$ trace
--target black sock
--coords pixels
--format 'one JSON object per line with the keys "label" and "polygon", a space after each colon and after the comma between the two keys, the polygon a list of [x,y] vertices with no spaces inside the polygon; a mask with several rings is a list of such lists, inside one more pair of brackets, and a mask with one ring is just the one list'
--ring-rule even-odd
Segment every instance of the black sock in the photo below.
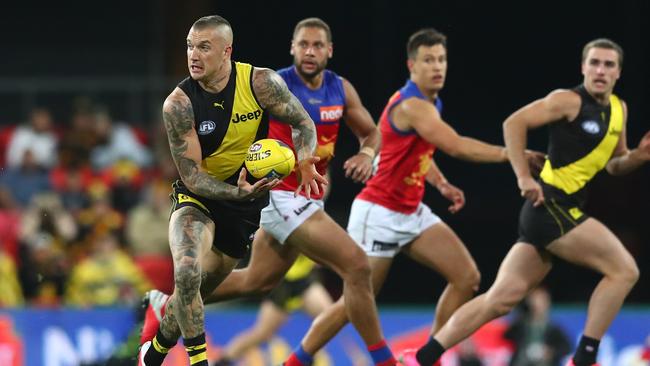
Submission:
{"label": "black sock", "polygon": [[580,340],[577,348],[575,353],[573,357],[573,361],[576,366],[590,366],[596,363],[596,359],[598,351],[600,340],[588,337],[583,335]]}
{"label": "black sock", "polygon": [[152,344],[148,350],[144,357],[144,361],[147,366],[158,366],[162,364],[164,360],[170,349],[174,347],[176,343],[175,341],[171,341],[165,338],[159,329],[156,335],[152,341]]}
{"label": "black sock", "polygon": [[188,339],[184,339],[185,348],[190,358],[190,366],[208,366],[207,355],[207,347],[205,339],[205,333],[203,333],[198,336]]}
{"label": "black sock", "polygon": [[416,358],[421,365],[429,366],[434,364],[442,355],[445,351],[445,349],[434,337],[430,337],[429,341],[418,350],[416,354]]}

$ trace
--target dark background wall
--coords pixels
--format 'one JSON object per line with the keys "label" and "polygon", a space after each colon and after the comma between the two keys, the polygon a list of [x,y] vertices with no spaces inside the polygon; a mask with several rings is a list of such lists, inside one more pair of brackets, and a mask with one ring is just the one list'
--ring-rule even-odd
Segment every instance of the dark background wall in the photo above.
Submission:
{"label": "dark background wall", "polygon": [[[185,77],[185,35],[194,20],[203,15],[217,13],[230,20],[235,32],[234,59],[276,69],[290,64],[289,46],[293,27],[299,19],[318,15],[332,26],[335,48],[330,67],[353,83],[370,112],[377,119],[387,98],[406,81],[405,42],[409,35],[421,27],[435,27],[449,36],[449,70],[447,84],[441,95],[445,103],[444,118],[461,133],[493,143],[503,143],[501,123],[512,111],[554,89],[571,87],[581,83],[580,58],[582,46],[591,39],[608,36],[621,44],[626,53],[623,75],[615,91],[629,103],[628,144],[633,147],[650,127],[647,106],[650,101],[650,49],[650,4],[647,0],[627,1],[520,1],[516,2],[454,1],[226,1],[147,1],[41,3],[28,1],[11,3],[0,14],[0,99],[0,124],[21,121],[28,106],[45,105],[53,109],[60,124],[66,124],[73,96],[87,93],[108,103],[117,117],[151,128],[158,123],[160,103],[176,82]],[[522,203],[509,165],[480,165],[456,161],[439,152],[435,158],[451,182],[464,189],[468,200],[466,208],[454,216],[446,212],[447,203],[431,189],[424,199],[461,237],[475,257],[483,275],[482,290],[493,281],[498,265],[516,238],[517,216]],[[643,277],[629,298],[632,303],[650,302],[650,227],[647,207],[650,203],[650,165],[628,176],[615,178],[602,173],[594,182],[588,212],[611,227],[637,259]],[[379,300],[404,303],[433,302],[445,284],[439,276],[400,256]],[[346,181],[339,170],[343,160],[358,149],[355,140],[344,126],[333,165],[333,192],[327,204],[329,212],[344,226],[350,202],[361,187]],[[586,301],[599,277],[590,271],[558,262],[547,281],[557,301]],[[530,135],[530,147],[545,150],[546,134],[542,129]]]}

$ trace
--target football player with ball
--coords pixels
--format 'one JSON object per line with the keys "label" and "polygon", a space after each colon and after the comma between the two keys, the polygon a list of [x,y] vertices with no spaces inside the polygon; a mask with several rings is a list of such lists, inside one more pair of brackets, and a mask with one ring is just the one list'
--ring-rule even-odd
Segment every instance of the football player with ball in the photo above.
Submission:
{"label": "football player with ball", "polygon": [[[300,253],[336,271],[343,278],[346,314],[367,345],[375,365],[394,366],[396,361],[383,338],[378,318],[370,277],[370,266],[365,253],[323,209],[323,192],[315,182],[327,183],[322,177],[333,154],[340,120],[344,120],[358,138],[361,146],[359,152],[344,163],[345,174],[358,182],[365,182],[371,174],[372,162],[380,143],[380,134],[352,84],[325,68],[333,52],[330,28],[321,19],[309,18],[298,23],[294,31],[290,52],[294,57],[294,66],[279,71],[280,79],[274,74],[268,78],[278,84],[255,90],[258,97],[277,89],[288,92],[273,99],[277,104],[270,109],[269,137],[281,141],[294,149],[298,155],[297,169],[279,183],[264,178],[251,186],[241,180],[247,175],[242,170],[235,192],[247,192],[251,198],[264,195],[266,189],[272,189],[268,205],[261,212],[260,229],[255,233],[250,263],[246,269],[230,272],[236,262],[224,254],[214,260],[221,263],[221,271],[206,278],[215,285],[224,280],[212,296],[201,296],[207,287],[210,292],[214,286],[203,286],[197,248],[188,245],[201,237],[195,228],[197,221],[214,231],[214,226],[204,214],[186,218],[171,235],[179,237],[178,250],[171,246],[175,261],[187,276],[177,276],[177,287],[189,291],[184,296],[161,303],[165,297],[151,296],[143,330],[143,339],[158,328],[157,319],[172,306],[176,316],[177,306],[182,306],[182,316],[202,312],[203,304],[221,299],[269,292],[281,281]],[[198,136],[183,125],[179,128],[168,127],[171,148],[181,174],[200,171],[197,156],[190,160],[185,154],[201,155],[198,151],[188,150],[187,135]],[[153,341],[143,346],[162,354],[171,347],[180,333],[174,317],[165,316]],[[304,107],[316,124],[317,146],[312,145],[311,135],[300,129],[302,122],[290,125],[279,123],[288,114],[297,115]],[[188,38],[188,57],[192,73],[203,73],[203,66],[198,62],[195,70],[192,56],[201,59],[204,50],[190,51],[189,43],[201,48],[203,43],[193,27]],[[187,326],[183,331],[183,337],[187,333],[203,335],[202,315],[188,319],[178,319],[178,324]],[[166,114],[182,122],[188,120],[183,112],[191,109],[189,103],[178,105],[166,102]],[[286,365],[310,365],[313,357],[299,346]],[[244,129],[256,115],[255,110],[238,114],[232,129]],[[301,100],[303,107],[293,104],[293,94]],[[186,342],[189,353],[197,347]],[[309,154],[315,150],[317,156],[309,158]],[[193,325],[192,319],[202,320]],[[261,159],[266,151],[255,157]],[[208,126],[197,131],[209,130]],[[307,146],[315,149],[306,151]],[[226,42],[226,50],[231,46]]]}
{"label": "football player with ball", "polygon": [[173,185],[174,205],[169,224],[169,239],[174,265],[175,290],[171,296],[149,296],[152,308],[158,310],[155,324],[145,322],[138,360],[139,364],[149,366],[159,365],[181,335],[192,366],[207,366],[207,347],[205,338],[203,297],[217,286],[246,254],[252,234],[257,230],[261,208],[268,204],[268,191],[280,182],[276,179],[250,180],[242,166],[250,145],[267,134],[269,113],[293,128],[295,148],[300,163],[301,181],[296,190],[307,187],[307,195],[312,188],[318,192],[318,184],[327,182],[315,169],[314,164],[319,159],[312,156],[316,146],[316,133],[314,123],[300,103],[288,89],[285,82],[274,71],[231,60],[233,32],[228,20],[216,15],[199,18],[188,31],[186,47],[189,76],[172,91],[163,104],[163,118],[172,155],[181,179]]}

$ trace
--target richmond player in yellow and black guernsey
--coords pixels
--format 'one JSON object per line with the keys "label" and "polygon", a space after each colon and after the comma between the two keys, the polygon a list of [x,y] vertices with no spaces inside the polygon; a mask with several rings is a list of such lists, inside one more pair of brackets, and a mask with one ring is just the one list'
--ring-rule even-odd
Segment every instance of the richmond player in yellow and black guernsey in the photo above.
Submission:
{"label": "richmond player in yellow and black guernsey", "polygon": [[142,340],[139,362],[145,366],[160,365],[168,351],[182,334],[191,365],[207,365],[202,294],[210,293],[232,270],[245,253],[259,222],[259,211],[267,204],[268,191],[280,182],[276,180],[249,181],[243,163],[247,149],[255,140],[266,136],[268,125],[267,114],[271,113],[278,119],[291,125],[294,131],[294,142],[298,160],[297,168],[302,176],[300,189],[319,191],[318,184],[327,183],[315,170],[314,163],[319,160],[312,156],[316,146],[316,130],[313,122],[301,104],[289,90],[281,77],[271,70],[231,61],[233,33],[228,20],[216,15],[201,18],[193,24],[187,37],[187,58],[190,75],[166,99],[163,106],[163,116],[171,152],[181,179],[174,184],[173,200],[175,204],[170,218],[169,231],[170,246],[174,263],[175,290],[167,304],[158,332]]}
{"label": "richmond player in yellow and black guernsey", "polygon": [[[458,343],[488,321],[508,313],[531,290],[541,282],[551,269],[553,256],[591,269],[603,275],[589,301],[589,308],[584,332],[569,365],[584,366],[595,364],[599,343],[639,276],[639,270],[633,258],[620,241],[606,226],[582,211],[585,198],[585,191],[596,174],[603,169],[614,175],[624,174],[650,160],[650,132],[645,135],[636,149],[628,150],[625,136],[627,113],[626,104],[612,93],[621,72],[623,51],[619,45],[608,39],[597,39],[585,45],[582,56],[583,84],[575,89],[554,91],[544,98],[534,101],[512,114],[504,123],[504,135],[509,158],[522,196],[527,200],[520,213],[520,237],[501,264],[495,281],[488,291],[460,307],[440,331],[432,339],[433,356],[424,363],[429,365],[439,359],[444,350]],[[550,135],[548,157],[538,182],[532,177],[524,156],[527,138],[527,131],[548,124]]]}

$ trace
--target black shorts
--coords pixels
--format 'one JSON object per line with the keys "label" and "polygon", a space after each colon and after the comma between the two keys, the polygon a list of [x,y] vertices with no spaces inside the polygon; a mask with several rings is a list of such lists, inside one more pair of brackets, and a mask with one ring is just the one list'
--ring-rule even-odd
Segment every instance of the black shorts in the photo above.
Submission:
{"label": "black shorts", "polygon": [[268,196],[252,202],[243,203],[231,201],[223,201],[206,199],[193,193],[180,181],[176,181],[172,186],[173,190],[171,197],[173,201],[172,212],[187,206],[196,207],[215,223],[215,233],[212,246],[227,255],[234,258],[244,258],[249,249],[255,232],[259,228],[260,209],[268,204]]}
{"label": "black shorts", "polygon": [[315,279],[313,273],[312,274],[294,281],[283,280],[277,287],[273,289],[266,298],[278,307],[288,313],[298,309],[302,306],[302,295],[309,287]]}
{"label": "black shorts", "polygon": [[523,242],[532,244],[539,248],[544,248],[553,241],[564,235],[578,225],[586,220],[589,216],[583,213],[581,209],[573,204],[556,200],[555,198],[547,198],[543,204],[535,208],[530,200],[526,200],[520,212],[519,221],[519,237],[518,242]]}

